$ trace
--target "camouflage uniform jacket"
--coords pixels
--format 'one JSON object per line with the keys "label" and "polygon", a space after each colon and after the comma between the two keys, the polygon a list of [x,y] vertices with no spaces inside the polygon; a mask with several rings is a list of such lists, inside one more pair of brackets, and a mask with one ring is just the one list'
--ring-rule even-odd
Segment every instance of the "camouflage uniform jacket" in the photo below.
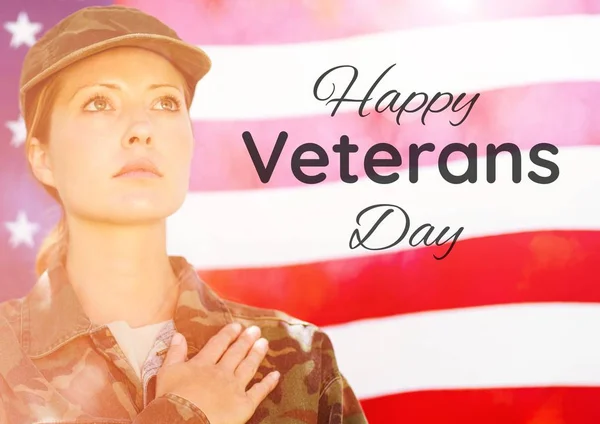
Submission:
{"label": "camouflage uniform jacket", "polygon": [[251,384],[274,369],[282,373],[278,385],[260,405],[248,423],[307,424],[359,424],[367,422],[357,398],[338,368],[330,338],[318,327],[275,310],[263,309],[235,303],[218,297],[198,276],[194,268],[181,257],[172,257],[171,262],[180,279],[179,297],[172,325],[165,327],[160,333],[142,370],[142,379],[138,378],[107,326],[93,325],[83,310],[72,287],[68,282],[64,265],[56,264],[42,276],[24,298],[10,300],[0,304],[0,424],[64,423],[205,424],[210,423],[199,408],[188,400],[172,394],[155,397],[156,376],[175,330],[181,332],[188,340],[188,357],[195,355],[214,334],[227,324],[236,321],[246,326],[258,325],[269,342],[269,350]]}

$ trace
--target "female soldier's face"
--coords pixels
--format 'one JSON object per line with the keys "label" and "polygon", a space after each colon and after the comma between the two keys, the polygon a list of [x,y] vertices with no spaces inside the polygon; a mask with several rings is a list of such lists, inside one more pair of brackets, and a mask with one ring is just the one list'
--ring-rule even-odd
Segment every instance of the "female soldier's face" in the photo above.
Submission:
{"label": "female soldier's face", "polygon": [[[47,148],[35,148],[30,156],[36,176],[45,184],[55,187],[68,215],[81,219],[123,224],[145,223],[165,218],[175,212],[182,204],[188,189],[193,143],[192,127],[184,96],[184,80],[178,71],[163,57],[146,50],[128,47],[111,49],[83,60],[66,69],[61,77],[62,84],[51,114],[50,133]],[[129,164],[132,172],[119,175],[123,167]]]}

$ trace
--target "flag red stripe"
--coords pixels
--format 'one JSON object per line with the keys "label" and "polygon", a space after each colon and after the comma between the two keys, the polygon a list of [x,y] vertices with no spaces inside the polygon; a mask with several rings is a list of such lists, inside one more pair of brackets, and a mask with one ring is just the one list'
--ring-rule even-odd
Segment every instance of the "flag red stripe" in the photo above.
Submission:
{"label": "flag red stripe", "polygon": [[[479,157],[484,155],[487,144],[516,143],[522,151],[543,142],[558,146],[591,145],[600,144],[600,122],[592,112],[600,107],[600,83],[565,83],[538,85],[498,90],[482,93],[464,124],[452,127],[447,121],[459,122],[464,114],[429,114],[426,118],[426,125],[422,125],[417,116],[410,122],[408,114],[402,117],[402,125],[397,125],[392,114],[373,113],[365,118],[349,112],[331,117],[329,115],[258,121],[195,121],[194,132],[197,141],[190,186],[192,190],[236,190],[304,185],[295,179],[290,167],[292,154],[299,145],[310,142],[319,144],[329,155],[329,166],[305,170],[310,176],[324,171],[329,182],[340,181],[339,166],[339,154],[332,152],[332,146],[338,143],[342,135],[348,135],[350,142],[359,145],[359,151],[350,155],[350,172],[360,177],[364,175],[363,156],[371,145],[383,142],[393,144],[402,155],[401,171],[408,168],[408,145],[413,144],[435,143],[435,152],[426,152],[419,156],[419,167],[436,163],[441,149],[450,143],[477,144]],[[261,182],[242,138],[243,131],[250,131],[264,163],[268,162],[279,133],[285,130],[289,136],[268,186]],[[529,158],[523,156],[523,167],[529,167]],[[459,153],[449,159],[464,159],[464,155]],[[303,157],[315,157],[313,153],[306,153]],[[390,157],[383,152],[376,157]]]}
{"label": "flag red stripe", "polygon": [[600,5],[585,1],[560,2],[553,0],[540,0],[533,2],[507,2],[499,3],[492,0],[473,2],[466,8],[448,1],[434,0],[399,2],[392,0],[378,0],[366,2],[361,0],[339,1],[313,1],[281,0],[268,3],[268,8],[261,2],[234,2],[222,0],[200,1],[174,1],[165,9],[163,0],[116,0],[116,4],[126,4],[160,17],[162,21],[173,27],[184,40],[202,45],[206,44],[217,45],[278,44],[329,40],[395,30],[516,18],[523,18],[592,13],[600,13]]}
{"label": "flag red stripe", "polygon": [[377,398],[362,400],[361,404],[369,421],[375,423],[447,424],[597,424],[600,420],[600,409],[597,402],[600,397],[600,387],[549,387],[547,388],[521,388],[431,391],[398,394]]}
{"label": "flag red stripe", "polygon": [[565,301],[574,302],[600,302],[600,287],[597,283],[600,260],[600,231],[548,231],[510,234],[459,241],[444,260],[435,260],[432,255],[441,251],[439,246],[419,248],[394,253],[300,265],[263,269],[199,270],[200,276],[223,297],[261,307],[274,308],[321,326],[337,324],[365,318],[373,318],[415,312],[508,303]]}

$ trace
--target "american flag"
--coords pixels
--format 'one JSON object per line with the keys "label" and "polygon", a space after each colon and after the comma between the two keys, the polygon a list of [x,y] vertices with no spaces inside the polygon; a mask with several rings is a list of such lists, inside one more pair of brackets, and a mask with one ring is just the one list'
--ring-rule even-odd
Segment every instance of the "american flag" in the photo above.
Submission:
{"label": "american flag", "polygon": [[[139,8],[170,24],[184,40],[202,46],[213,60],[213,69],[199,85],[192,112],[197,143],[189,196],[182,209],[169,220],[169,252],[189,258],[205,281],[223,297],[253,305],[278,309],[318,325],[332,337],[341,369],[357,393],[371,423],[574,424],[600,423],[600,197],[600,60],[597,45],[600,35],[600,0],[369,0],[176,0],[133,0],[116,2]],[[34,258],[42,238],[58,219],[56,206],[29,174],[23,151],[25,131],[18,107],[18,77],[25,52],[44,31],[78,8],[109,2],[64,0],[4,0],[0,13],[4,31],[0,37],[2,86],[0,163],[2,236],[0,240],[0,301],[25,294],[34,283]],[[395,62],[395,66],[381,83],[381,90],[398,90],[404,97],[412,91],[482,94],[464,124],[449,126],[450,114],[431,114],[423,126],[417,114],[405,114],[399,126],[392,113],[374,113],[361,118],[354,103],[331,115],[333,106],[314,98],[313,85],[321,73],[337,65],[353,65],[360,71],[353,94],[361,97],[382,71]],[[452,185],[439,177],[435,154],[421,155],[418,183],[409,183],[407,165],[400,167],[399,180],[389,185],[370,183],[361,164],[365,151],[379,141],[392,144],[408,159],[408,144],[434,143],[437,152],[449,143],[475,143],[478,148],[478,182]],[[448,246],[411,246],[405,241],[388,250],[349,249],[348,242],[359,211],[378,202],[395,204],[408,211],[413,229],[424,223],[464,230],[449,256],[435,260]],[[295,148],[307,142],[319,143],[330,156],[329,166],[324,167],[325,182],[311,186],[297,181],[289,165]],[[526,152],[542,141],[558,146],[559,179],[548,185],[535,184],[526,176],[535,169]],[[522,151],[522,182],[512,183],[510,156],[499,158],[496,183],[485,181],[485,145],[514,142]],[[261,182],[241,136],[250,130],[265,164],[281,130],[290,135],[269,183]],[[344,135],[360,147],[349,165],[360,181],[350,185],[340,181],[339,162],[331,147]],[[459,173],[466,163],[457,154],[450,166]]]}

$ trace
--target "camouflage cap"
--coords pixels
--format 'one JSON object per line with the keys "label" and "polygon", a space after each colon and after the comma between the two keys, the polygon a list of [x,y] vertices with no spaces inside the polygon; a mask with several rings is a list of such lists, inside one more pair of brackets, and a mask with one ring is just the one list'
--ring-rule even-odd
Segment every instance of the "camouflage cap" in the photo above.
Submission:
{"label": "camouflage cap", "polygon": [[159,54],[170,60],[183,75],[193,96],[196,84],[211,69],[211,60],[203,50],[182,40],[174,30],[156,18],[135,8],[113,5],[111,6],[92,6],[81,9],[68,16],[47,31],[28,51],[23,63],[20,80],[20,107],[23,114],[27,93],[45,79],[68,66],[82,59],[114,47],[128,46],[144,48]]}

